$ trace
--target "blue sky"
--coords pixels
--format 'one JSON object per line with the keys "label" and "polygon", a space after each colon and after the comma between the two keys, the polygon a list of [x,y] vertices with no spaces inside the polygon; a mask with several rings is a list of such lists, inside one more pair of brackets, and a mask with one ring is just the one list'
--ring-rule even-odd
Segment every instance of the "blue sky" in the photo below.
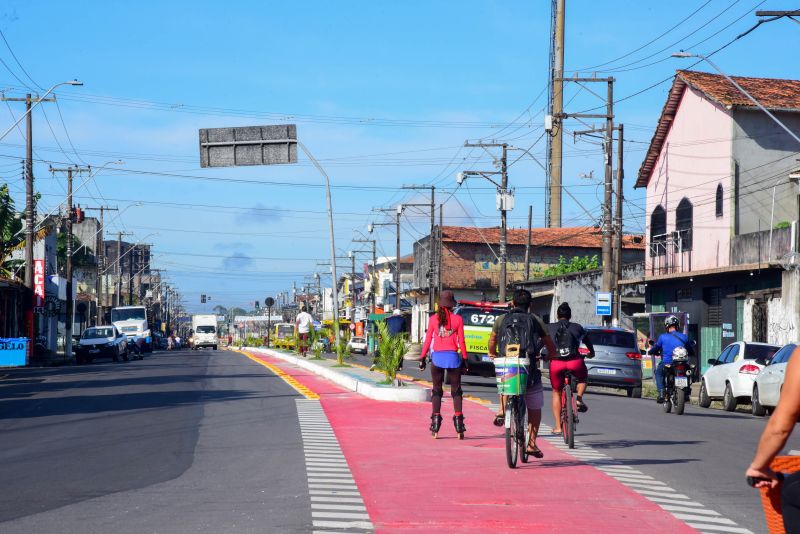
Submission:
{"label": "blue sky", "polygon": [[[46,103],[34,112],[37,189],[42,192],[41,208],[49,211],[64,199],[64,182],[50,178],[47,164],[88,163],[97,166],[121,158],[126,164],[103,170],[75,196],[83,205],[112,204],[125,211],[108,225],[108,232],[126,231],[155,246],[155,261],[185,295],[190,310],[200,309],[199,293],[211,294],[213,303],[243,306],[305,282],[329,256],[324,192],[320,176],[302,155],[299,165],[251,168],[199,169],[198,128],[297,122],[299,136],[332,176],[338,252],[367,248],[350,242],[370,222],[386,217],[370,210],[423,200],[401,185],[435,183],[446,203],[445,224],[496,226],[499,221],[490,184],[471,180],[454,194],[455,173],[463,169],[492,169],[492,157],[483,150],[462,148],[465,139],[500,139],[529,150],[543,161],[542,114],[546,98],[550,3],[517,1],[401,2],[246,1],[230,2],[29,2],[6,0],[0,8],[0,27],[16,57],[0,42],[0,85],[10,97],[77,77],[85,86],[58,88],[59,107]],[[600,76],[615,75],[615,96],[626,97],[665,79],[692,61],[668,58],[671,51],[686,49],[709,54],[755,23],[754,9],[790,9],[779,1],[686,1],[656,2],[567,0],[566,71],[586,74],[596,65]],[[796,64],[800,26],[788,20],[767,24],[713,57],[729,74],[789,78],[800,77]],[[616,105],[617,120],[626,124],[626,230],[643,231],[642,193],[631,187],[669,86],[668,81]],[[602,153],[596,143],[565,138],[565,185],[587,210],[598,218]],[[524,227],[531,203],[537,227],[544,221],[544,173],[529,157],[512,164],[509,179],[517,194],[517,208],[510,217],[511,226]],[[0,174],[23,205],[19,160],[24,156],[23,139],[16,131],[0,142]],[[409,209],[402,234],[404,254],[427,227],[428,215]],[[585,89],[571,85],[564,93],[568,111],[580,111],[602,103]],[[565,194],[564,225],[585,225],[594,221]],[[394,230],[379,227],[379,251],[393,256]],[[0,104],[0,127],[7,128],[22,106]],[[578,177],[593,170],[595,181]],[[566,129],[584,129],[573,122]]]}

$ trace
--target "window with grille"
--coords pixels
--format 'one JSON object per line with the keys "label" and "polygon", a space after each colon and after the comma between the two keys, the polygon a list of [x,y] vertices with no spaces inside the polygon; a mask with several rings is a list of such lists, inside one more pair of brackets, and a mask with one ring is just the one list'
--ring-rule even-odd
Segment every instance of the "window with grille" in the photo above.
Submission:
{"label": "window with grille", "polygon": [[716,217],[719,218],[723,216],[723,188],[721,184],[718,184],[716,191],[716,196],[715,209]]}
{"label": "window with grille", "polygon": [[676,209],[676,232],[680,240],[676,240],[676,248],[679,242],[680,247],[680,251],[692,251],[693,205],[685,196],[679,203]]}
{"label": "window with grille", "polygon": [[650,225],[650,256],[656,256],[665,255],[666,229],[666,212],[662,206],[656,206],[651,214]]}

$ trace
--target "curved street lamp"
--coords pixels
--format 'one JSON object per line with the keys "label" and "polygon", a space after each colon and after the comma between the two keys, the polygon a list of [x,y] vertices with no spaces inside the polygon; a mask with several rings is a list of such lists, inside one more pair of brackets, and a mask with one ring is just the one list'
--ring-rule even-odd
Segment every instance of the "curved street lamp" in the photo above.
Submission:
{"label": "curved street lamp", "polygon": [[0,137],[0,141],[7,135],[36,107],[57,87],[63,85],[82,86],[84,83],[77,80],[67,81],[58,83],[49,88],[42,97],[38,98],[35,103],[20,116]]}

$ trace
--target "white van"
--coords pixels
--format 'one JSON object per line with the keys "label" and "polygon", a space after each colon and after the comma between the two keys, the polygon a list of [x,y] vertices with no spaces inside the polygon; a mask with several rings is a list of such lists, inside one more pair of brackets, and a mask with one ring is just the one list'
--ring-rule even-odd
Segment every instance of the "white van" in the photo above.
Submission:
{"label": "white van", "polygon": [[148,324],[147,310],[145,306],[124,306],[111,309],[111,322],[120,332],[133,339],[140,338],[144,338],[144,352],[151,352],[153,347],[151,333]]}
{"label": "white van", "polygon": [[192,315],[192,325],[193,335],[191,341],[191,348],[194,350],[204,347],[211,347],[216,351],[218,347],[217,328],[217,315],[201,315]]}

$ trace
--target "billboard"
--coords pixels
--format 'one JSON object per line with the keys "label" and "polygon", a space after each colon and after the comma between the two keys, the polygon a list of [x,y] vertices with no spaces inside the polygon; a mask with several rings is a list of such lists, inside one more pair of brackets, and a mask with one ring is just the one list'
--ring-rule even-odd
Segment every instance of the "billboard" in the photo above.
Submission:
{"label": "billboard", "polygon": [[42,313],[45,299],[45,264],[44,259],[35,259],[34,264],[34,313]]}

